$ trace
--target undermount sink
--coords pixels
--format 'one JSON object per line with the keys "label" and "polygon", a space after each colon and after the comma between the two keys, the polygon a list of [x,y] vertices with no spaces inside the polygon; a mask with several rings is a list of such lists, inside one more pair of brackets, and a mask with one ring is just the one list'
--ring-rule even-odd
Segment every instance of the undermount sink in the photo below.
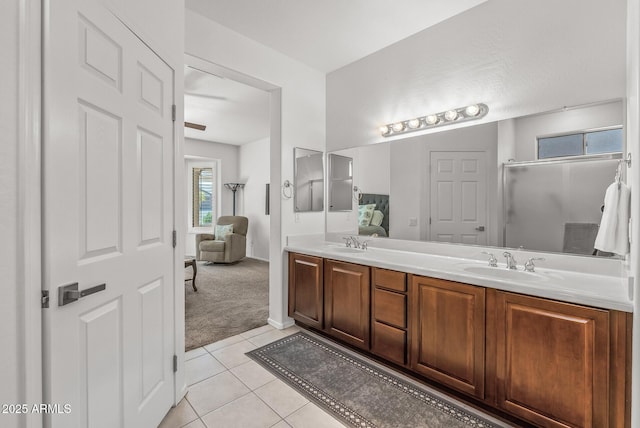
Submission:
{"label": "undermount sink", "polygon": [[469,266],[464,268],[464,271],[469,273],[496,278],[514,280],[547,280],[546,277],[534,272],[529,272],[518,270],[512,270],[498,267],[480,266]]}

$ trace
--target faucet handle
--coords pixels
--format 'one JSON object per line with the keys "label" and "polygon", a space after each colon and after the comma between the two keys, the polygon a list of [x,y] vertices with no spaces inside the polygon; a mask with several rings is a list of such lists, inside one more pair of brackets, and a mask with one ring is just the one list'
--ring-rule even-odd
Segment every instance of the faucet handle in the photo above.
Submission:
{"label": "faucet handle", "polygon": [[345,242],[346,247],[350,248],[352,245],[352,238],[350,237],[342,237],[342,239],[346,241]]}
{"label": "faucet handle", "polygon": [[494,255],[493,253],[482,251],[481,253],[489,256],[489,266],[492,267],[497,267],[497,260]]}
{"label": "faucet handle", "polygon": [[524,265],[524,270],[528,272],[535,272],[535,266],[534,261],[543,261],[546,259],[539,257],[532,257],[527,260]]}

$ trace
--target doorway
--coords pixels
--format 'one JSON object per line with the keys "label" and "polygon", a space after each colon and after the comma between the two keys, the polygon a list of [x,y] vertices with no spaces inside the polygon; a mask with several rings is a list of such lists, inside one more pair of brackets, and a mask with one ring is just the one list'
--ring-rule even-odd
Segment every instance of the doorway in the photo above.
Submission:
{"label": "doorway", "polygon": [[[266,324],[269,317],[269,276],[271,217],[267,211],[268,185],[272,174],[270,162],[264,162],[272,157],[272,97],[279,97],[272,86],[238,74],[230,70],[187,55],[185,61],[185,142],[186,224],[185,257],[197,258],[196,292],[189,281],[185,286],[185,350],[193,350]],[[230,244],[212,241],[218,218],[223,222],[236,217],[246,217],[248,224],[245,235],[237,238],[242,240],[243,250],[239,260],[231,263],[219,263],[216,257],[211,258],[204,248]],[[202,173],[205,169],[211,173],[199,189],[195,171]],[[186,277],[192,279],[192,268],[187,268]]]}

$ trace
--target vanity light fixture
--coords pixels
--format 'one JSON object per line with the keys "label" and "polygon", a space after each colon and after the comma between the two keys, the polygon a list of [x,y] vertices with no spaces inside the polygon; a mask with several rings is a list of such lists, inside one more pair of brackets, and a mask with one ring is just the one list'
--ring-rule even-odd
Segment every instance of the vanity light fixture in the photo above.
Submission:
{"label": "vanity light fixture", "polygon": [[489,110],[487,104],[479,103],[438,113],[415,118],[389,124],[380,127],[379,130],[382,136],[387,137],[413,131],[451,124],[452,123],[459,123],[471,120],[476,120],[486,116]]}

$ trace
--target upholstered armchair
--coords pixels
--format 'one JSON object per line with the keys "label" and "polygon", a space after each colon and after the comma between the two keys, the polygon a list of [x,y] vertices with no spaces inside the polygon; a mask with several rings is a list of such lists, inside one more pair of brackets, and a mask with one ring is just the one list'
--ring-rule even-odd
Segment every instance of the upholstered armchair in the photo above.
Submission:
{"label": "upholstered armchair", "polygon": [[218,218],[216,226],[233,225],[233,231],[225,236],[223,240],[216,240],[215,234],[200,234],[196,235],[196,260],[202,260],[217,263],[230,263],[238,261],[246,256],[246,237],[248,226],[248,218],[241,216],[222,216]]}

